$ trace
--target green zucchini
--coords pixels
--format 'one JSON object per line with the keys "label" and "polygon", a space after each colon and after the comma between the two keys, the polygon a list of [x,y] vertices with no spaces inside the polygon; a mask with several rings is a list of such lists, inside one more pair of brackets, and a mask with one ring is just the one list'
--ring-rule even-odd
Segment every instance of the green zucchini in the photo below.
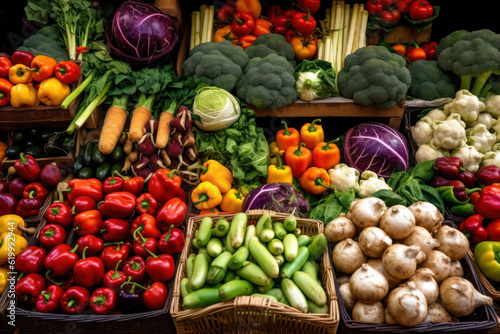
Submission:
{"label": "green zucchini", "polygon": [[106,163],[103,163],[96,168],[96,173],[95,177],[101,181],[104,181],[109,175],[110,177],[111,164],[108,162],[104,162]]}
{"label": "green zucchini", "polygon": [[96,139],[97,140],[93,140],[86,143],[83,149],[82,156],[83,154],[83,161],[86,165],[90,165],[92,162],[92,155],[93,147],[97,144],[98,140]]}
{"label": "green zucchini", "polygon": [[99,149],[99,144],[98,146],[97,144],[93,146],[92,151],[92,162],[97,165],[101,165],[102,164],[106,161],[106,157]]}
{"label": "green zucchini", "polygon": [[94,173],[93,169],[89,166],[84,166],[86,167],[81,168],[78,173],[78,178],[85,179],[91,178],[94,177]]}
{"label": "green zucchini", "polygon": [[112,160],[117,162],[123,160],[125,156],[123,149],[124,148],[120,145],[116,145],[112,152],[110,154]]}

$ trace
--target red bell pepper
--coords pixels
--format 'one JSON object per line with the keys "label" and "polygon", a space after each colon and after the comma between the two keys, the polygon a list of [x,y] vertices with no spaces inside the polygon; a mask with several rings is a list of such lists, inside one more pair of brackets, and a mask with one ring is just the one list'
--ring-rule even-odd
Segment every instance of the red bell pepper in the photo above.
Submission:
{"label": "red bell pepper", "polygon": [[166,286],[161,282],[155,282],[149,286],[143,294],[143,298],[144,304],[148,310],[158,310],[164,308],[168,295],[168,290]]}
{"label": "red bell pepper", "polygon": [[476,176],[472,173],[468,171],[464,170],[465,171],[460,171],[458,176],[457,179],[463,183],[464,183],[465,187],[468,188],[474,188],[477,186],[476,181]]}
{"label": "red bell pepper", "polygon": [[131,281],[136,282],[141,282],[144,278],[146,274],[146,266],[144,258],[138,255],[135,255],[127,261],[123,267],[123,272],[126,276],[130,277]]}
{"label": "red bell pepper", "polygon": [[11,59],[13,65],[20,64],[22,64],[28,67],[30,67],[32,62],[35,57],[36,56],[31,53],[26,51],[16,51],[12,54]]}
{"label": "red bell pepper", "polygon": [[35,305],[37,312],[48,313],[54,313],[59,310],[60,306],[60,302],[65,289],[55,284],[49,286],[39,294]]}
{"label": "red bell pepper", "polygon": [[153,174],[150,179],[148,183],[148,190],[158,202],[159,204],[163,204],[175,196],[179,190],[181,186],[182,180],[180,176],[178,170],[158,169]]}
{"label": "red bell pepper", "polygon": [[173,225],[171,225],[169,230],[160,237],[158,244],[158,248],[161,253],[166,253],[172,255],[178,254],[178,253],[182,252],[185,243],[185,239],[184,235],[181,230],[180,230]]}
{"label": "red bell pepper", "polygon": [[90,308],[97,314],[112,314],[115,312],[116,302],[117,297],[115,291],[109,288],[103,287],[105,288],[99,288],[94,291],[90,299]]}
{"label": "red bell pepper", "polygon": [[369,15],[369,16],[374,17],[381,15],[380,14],[384,9],[384,4],[379,0],[368,0],[365,4],[365,6],[364,6],[367,11]]}
{"label": "red bell pepper", "polygon": [[81,196],[76,198],[75,198],[73,202],[71,203],[73,204],[72,211],[74,213],[80,213],[85,211],[96,210],[97,206],[95,200],[88,196]]}
{"label": "red bell pepper", "polygon": [[14,214],[16,213],[17,201],[14,195],[10,193],[0,193],[0,212],[2,215],[5,214]]}
{"label": "red bell pepper", "polygon": [[458,227],[459,230],[462,231],[472,244],[477,244],[488,239],[488,233],[486,229],[482,226],[483,218],[480,214],[474,214],[461,223]]}
{"label": "red bell pepper", "polygon": [[69,61],[62,61],[56,64],[55,71],[55,77],[62,82],[67,84],[71,84],[77,81],[81,73],[80,67],[75,62]]}
{"label": "red bell pepper", "polygon": [[12,62],[10,58],[5,56],[0,56],[0,77],[7,78],[9,75],[9,70],[11,66],[12,68]]}
{"label": "red bell pepper", "polygon": [[144,193],[137,197],[135,210],[140,214],[148,214],[153,215],[156,211],[158,204],[156,200],[151,193]]}
{"label": "red bell pepper", "polygon": [[283,12],[283,10],[280,5],[273,5],[269,7],[268,8],[266,11],[266,17],[269,19],[271,19],[282,14]]}
{"label": "red bell pepper", "polygon": [[20,153],[20,158],[15,161],[14,167],[17,174],[25,180],[31,182],[38,180],[40,173],[40,168],[36,160],[30,155],[25,155],[24,153]]}
{"label": "red bell pepper", "polygon": [[102,225],[102,213],[98,210],[91,210],[87,211],[77,214],[74,218],[74,222],[75,230],[77,231],[78,235],[83,236],[92,234],[93,235],[97,234],[100,230]]}
{"label": "red bell pepper", "polygon": [[107,194],[120,191],[123,191],[124,184],[124,180],[121,176],[114,174],[111,176],[106,178],[103,184],[103,190],[104,194]]}
{"label": "red bell pepper", "polygon": [[126,220],[115,218],[110,218],[105,220],[102,225],[100,231],[102,238],[105,242],[115,242],[122,241],[129,236],[130,228],[130,224]]}
{"label": "red bell pepper", "polygon": [[118,266],[122,263],[121,259],[117,264],[114,270],[111,270],[107,271],[103,278],[102,282],[104,287],[110,288],[114,290],[115,291],[119,291],[120,288],[123,283],[127,281],[128,278],[126,274],[122,271],[118,270]]}
{"label": "red bell pepper", "polygon": [[11,90],[14,86],[8,79],[0,77],[0,106],[5,106],[9,104],[11,96]]}
{"label": "red bell pepper", "polygon": [[23,198],[17,203],[16,210],[16,214],[22,217],[37,216],[40,211],[41,208],[43,204],[39,199],[29,199]]}
{"label": "red bell pepper", "polygon": [[187,206],[183,201],[178,198],[172,198],[162,206],[160,210],[157,215],[157,223],[160,228],[167,228],[171,225],[178,227],[183,223],[185,218],[187,214]]}
{"label": "red bell pepper", "polygon": [[162,254],[158,255],[154,254],[148,250],[148,252],[151,256],[146,260],[146,271],[148,275],[153,281],[158,282],[166,282],[173,278],[175,270],[175,265],[173,257],[169,254]]}
{"label": "red bell pepper", "polygon": [[476,173],[476,176],[480,184],[485,186],[500,182],[500,169],[498,166],[494,165],[491,165],[483,167]]}
{"label": "red bell pepper", "polygon": [[421,47],[426,53],[426,59],[429,60],[435,60],[435,55],[438,45],[436,42],[432,41],[431,42],[421,45]]}
{"label": "red bell pepper", "polygon": [[39,272],[43,269],[44,261],[46,254],[46,250],[42,248],[35,246],[29,246],[20,253],[16,258],[15,264],[17,271],[21,273],[20,278],[26,274],[35,273]]}
{"label": "red bell pepper", "polygon": [[180,188],[175,197],[176,197],[183,201],[187,206],[187,196],[185,190],[182,188]]}
{"label": "red bell pepper", "polygon": [[305,13],[303,12],[298,12],[293,15],[293,16],[291,20],[291,27],[296,30],[303,35],[306,36],[312,35],[312,34],[316,28],[316,21],[314,17],[310,14],[310,12]]}
{"label": "red bell pepper", "polygon": [[500,219],[495,219],[490,221],[486,227],[487,236],[489,241],[500,241]]}
{"label": "red bell pepper", "polygon": [[43,202],[46,198],[48,195],[48,189],[39,182],[32,182],[25,187],[23,193],[23,197],[26,198],[34,198],[38,199]]}
{"label": "red bell pepper", "polygon": [[73,217],[72,208],[67,203],[63,202],[55,202],[50,204],[46,212],[46,219],[48,223],[53,224],[57,224],[67,229],[73,226]]}
{"label": "red bell pepper", "polygon": [[105,273],[105,268],[102,260],[98,257],[86,257],[86,249],[84,249],[82,254],[82,258],[75,264],[73,268],[73,272],[75,277],[75,284],[88,288],[95,286],[101,283]]}
{"label": "red bell pepper", "polygon": [[83,287],[78,286],[74,286],[67,289],[61,298],[61,307],[64,312],[70,314],[78,314],[84,311],[88,307],[90,296],[90,292]]}
{"label": "red bell pepper", "polygon": [[285,15],[281,14],[274,17],[270,17],[270,21],[272,22],[272,32],[278,34],[285,35],[288,30],[289,30],[289,26],[291,18],[290,18]]}
{"label": "red bell pepper", "polygon": [[123,191],[129,192],[135,195],[136,196],[143,192],[145,182],[143,177],[139,176],[134,176],[136,177],[128,178],[129,177],[124,178],[124,182]]}
{"label": "red bell pepper", "polygon": [[420,0],[412,3],[409,10],[409,15],[411,20],[415,21],[419,21],[427,19],[432,17],[434,13],[434,10],[432,6],[428,1],[424,0]]}
{"label": "red bell pepper", "polygon": [[39,240],[41,247],[49,250],[60,244],[64,243],[66,239],[66,233],[65,228],[61,226],[56,224],[48,224],[41,230]]}
{"label": "red bell pepper", "polygon": [[268,20],[262,19],[257,19],[256,21],[255,19],[255,24],[254,28],[251,33],[252,35],[257,37],[263,34],[267,34],[271,33],[272,26],[272,22]]}
{"label": "red bell pepper", "polygon": [[103,197],[103,193],[101,181],[95,178],[91,178],[87,179],[72,179],[68,184],[68,189],[64,190],[68,193],[68,200],[73,204],[75,199],[81,196],[87,196],[91,198],[96,202],[102,201]]}
{"label": "red bell pepper", "polygon": [[114,269],[121,259],[121,263],[118,266],[118,270],[125,263],[128,256],[130,252],[130,247],[122,242],[117,243],[113,243],[109,245],[106,245],[101,253],[100,258],[102,261],[106,270],[108,271]]}
{"label": "red bell pepper", "polygon": [[500,185],[492,184],[493,185],[486,186],[481,190],[479,198],[475,201],[474,208],[476,212],[486,218],[491,219],[495,219],[500,218]]}
{"label": "red bell pepper", "polygon": [[244,50],[245,49],[253,44],[253,43],[257,38],[258,37],[249,34],[247,35],[245,35],[239,38],[237,45],[241,46]]}
{"label": "red bell pepper", "polygon": [[464,169],[462,168],[463,162],[460,157],[443,157],[441,158],[437,158],[434,163],[434,166],[437,170],[439,175],[452,179],[456,179],[460,171]]}
{"label": "red bell pepper", "polygon": [[31,273],[19,280],[16,285],[15,290],[15,294],[18,300],[23,303],[34,304],[40,294],[46,287],[45,279],[40,274],[36,273]]}
{"label": "red bell pepper", "polygon": [[8,187],[8,192],[12,194],[18,200],[22,199],[23,198],[23,194],[25,187],[30,183],[24,179],[20,177],[14,179],[9,182]]}
{"label": "red bell pepper", "polygon": [[157,254],[158,252],[158,243],[157,239],[153,238],[146,238],[142,236],[141,232],[136,231],[134,236],[134,240],[133,245],[134,243],[133,251],[135,255],[138,255],[143,257],[146,258],[151,254]]}
{"label": "red bell pepper", "polygon": [[130,232],[132,237],[136,236],[136,231],[141,232],[143,237],[159,239],[161,237],[162,233],[158,227],[155,217],[147,213],[139,215],[133,222]]}
{"label": "red bell pepper", "polygon": [[219,7],[217,14],[217,19],[222,22],[230,22],[235,12],[235,7],[227,4],[223,4],[223,5]]}
{"label": "red bell pepper", "polygon": [[77,245],[79,245],[77,252],[78,256],[82,254],[84,249],[88,249],[86,251],[87,256],[99,256],[104,248],[104,243],[102,239],[92,235],[85,235],[87,236],[80,237],[77,242]]}
{"label": "red bell pepper", "polygon": [[255,26],[255,22],[252,16],[249,14],[242,12],[238,13],[236,13],[233,18],[231,25],[233,33],[234,33],[239,37],[250,34]]}
{"label": "red bell pepper", "polygon": [[299,0],[298,4],[300,8],[304,10],[304,11],[308,11],[312,14],[313,14],[318,11],[321,5],[321,1],[319,0]]}
{"label": "red bell pepper", "polygon": [[44,260],[44,266],[47,270],[45,276],[52,282],[56,284],[50,277],[61,278],[67,276],[72,270],[74,265],[79,259],[78,255],[75,253],[78,248],[78,244],[73,248],[66,244],[60,244],[53,248],[47,255]]}
{"label": "red bell pepper", "polygon": [[115,218],[125,218],[131,216],[135,208],[136,204],[136,196],[128,191],[121,191],[108,194],[105,196],[104,201],[98,204],[98,208],[101,213],[105,216]]}
{"label": "red bell pepper", "polygon": [[75,282],[74,275],[72,272],[66,276],[60,283],[56,283],[56,285],[58,285],[62,287],[64,291],[68,290],[71,287],[75,285]]}

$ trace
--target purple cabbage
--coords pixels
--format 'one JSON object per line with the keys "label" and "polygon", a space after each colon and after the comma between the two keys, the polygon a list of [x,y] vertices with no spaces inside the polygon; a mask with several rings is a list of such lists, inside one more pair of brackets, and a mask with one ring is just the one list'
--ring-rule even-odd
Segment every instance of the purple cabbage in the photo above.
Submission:
{"label": "purple cabbage", "polygon": [[347,132],[344,144],[344,158],[348,166],[358,169],[361,172],[368,170],[375,172],[380,177],[390,177],[393,172],[400,170],[406,170],[409,165],[409,154],[406,140],[399,132],[384,124],[373,122],[359,124]]}
{"label": "purple cabbage", "polygon": [[172,51],[178,39],[178,30],[173,20],[168,16],[164,14],[157,8],[151,4],[130,0],[123,3],[115,12],[112,20],[110,29],[106,29],[106,38],[111,51],[121,58],[130,62],[138,65],[151,63],[165,57],[168,53]]}
{"label": "purple cabbage", "polygon": [[302,194],[291,185],[287,183],[271,183],[256,188],[250,191],[244,199],[242,206],[242,211],[261,209],[284,213],[290,213],[294,212],[295,215],[301,217],[307,217],[310,209],[309,203],[302,195]]}

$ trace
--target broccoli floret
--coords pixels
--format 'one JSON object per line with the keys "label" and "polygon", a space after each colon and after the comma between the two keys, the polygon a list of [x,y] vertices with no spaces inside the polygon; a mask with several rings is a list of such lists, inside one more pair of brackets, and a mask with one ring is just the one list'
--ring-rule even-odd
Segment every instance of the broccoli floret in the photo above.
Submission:
{"label": "broccoli floret", "polygon": [[233,89],[236,83],[241,76],[242,70],[248,62],[248,56],[241,47],[232,45],[229,41],[223,41],[219,43],[210,42],[198,44],[189,52],[189,56],[184,63],[182,70],[184,77],[194,76],[195,82],[199,82],[201,78],[205,78],[206,82],[229,91]]}
{"label": "broccoli floret", "polygon": [[344,66],[339,73],[337,79],[337,83],[340,95],[347,98],[353,99],[355,103],[363,105],[373,105],[378,108],[383,109],[388,109],[405,98],[411,79],[410,73],[406,67],[405,60],[399,55],[392,53],[382,46],[368,46],[359,49],[345,58]]}
{"label": "broccoli floret", "polygon": [[252,45],[246,48],[245,51],[250,59],[254,58],[255,57],[262,57],[266,56],[270,54],[278,54],[278,52],[270,48],[266,45],[265,44],[253,45],[252,43]]}
{"label": "broccoli floret", "polygon": [[439,52],[437,58],[438,64],[443,71],[451,71],[461,78],[460,89],[465,89],[477,96],[481,96],[483,87],[493,73],[500,74],[500,35],[495,33],[488,29],[483,29],[471,32],[463,31],[459,33],[453,33],[443,38],[438,47]]}
{"label": "broccoli floret", "polygon": [[408,95],[414,98],[426,100],[433,100],[446,97],[453,98],[457,90],[456,79],[449,74],[441,70],[436,61],[420,60],[411,63],[408,67],[411,77],[411,83],[408,91]]}
{"label": "broccoli floret", "polygon": [[[275,51],[279,55],[285,57],[294,68],[296,66],[295,53],[292,46],[288,43],[283,35],[277,34],[262,34],[253,42],[252,46],[256,46],[265,45],[270,49]],[[260,51],[263,53],[257,53],[255,56],[264,57],[270,54],[268,50],[266,53],[266,49],[262,48]],[[250,52],[253,52],[251,48]]]}
{"label": "broccoli floret", "polygon": [[49,31],[45,29],[26,39],[23,43],[24,44],[17,49],[20,51],[26,51],[31,53],[35,55],[43,55],[48,56],[54,58],[58,62],[65,60],[68,60],[68,52],[62,47],[58,44],[56,40],[45,35]]}
{"label": "broccoli floret", "polygon": [[250,105],[259,108],[274,109],[286,106],[292,103],[297,99],[297,95],[295,87],[294,69],[289,63],[286,58],[275,54],[271,54],[264,57],[255,57],[251,59],[244,69],[243,74],[236,85],[236,92],[238,97]]}

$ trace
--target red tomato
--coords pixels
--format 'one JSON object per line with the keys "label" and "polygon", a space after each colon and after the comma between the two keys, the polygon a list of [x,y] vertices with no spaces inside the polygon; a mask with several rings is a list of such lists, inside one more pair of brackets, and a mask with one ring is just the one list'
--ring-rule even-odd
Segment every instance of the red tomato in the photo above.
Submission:
{"label": "red tomato", "polygon": [[385,7],[388,8],[390,7],[398,1],[396,0],[381,0]]}
{"label": "red tomato", "polygon": [[426,53],[423,49],[419,47],[415,47],[410,51],[406,55],[410,62],[413,62],[419,60],[426,59]]}
{"label": "red tomato", "polygon": [[384,10],[380,15],[381,18],[387,22],[391,23],[393,22],[397,22],[398,20],[399,19],[395,18],[393,14],[389,11],[388,10]]}
{"label": "red tomato", "polygon": [[392,50],[393,48],[399,55],[404,56],[405,56],[406,52],[406,49],[405,45],[401,44],[396,44],[392,46]]}
{"label": "red tomato", "polygon": [[399,21],[401,18],[401,14],[399,10],[395,8],[391,10],[391,14],[393,15],[394,21]]}

